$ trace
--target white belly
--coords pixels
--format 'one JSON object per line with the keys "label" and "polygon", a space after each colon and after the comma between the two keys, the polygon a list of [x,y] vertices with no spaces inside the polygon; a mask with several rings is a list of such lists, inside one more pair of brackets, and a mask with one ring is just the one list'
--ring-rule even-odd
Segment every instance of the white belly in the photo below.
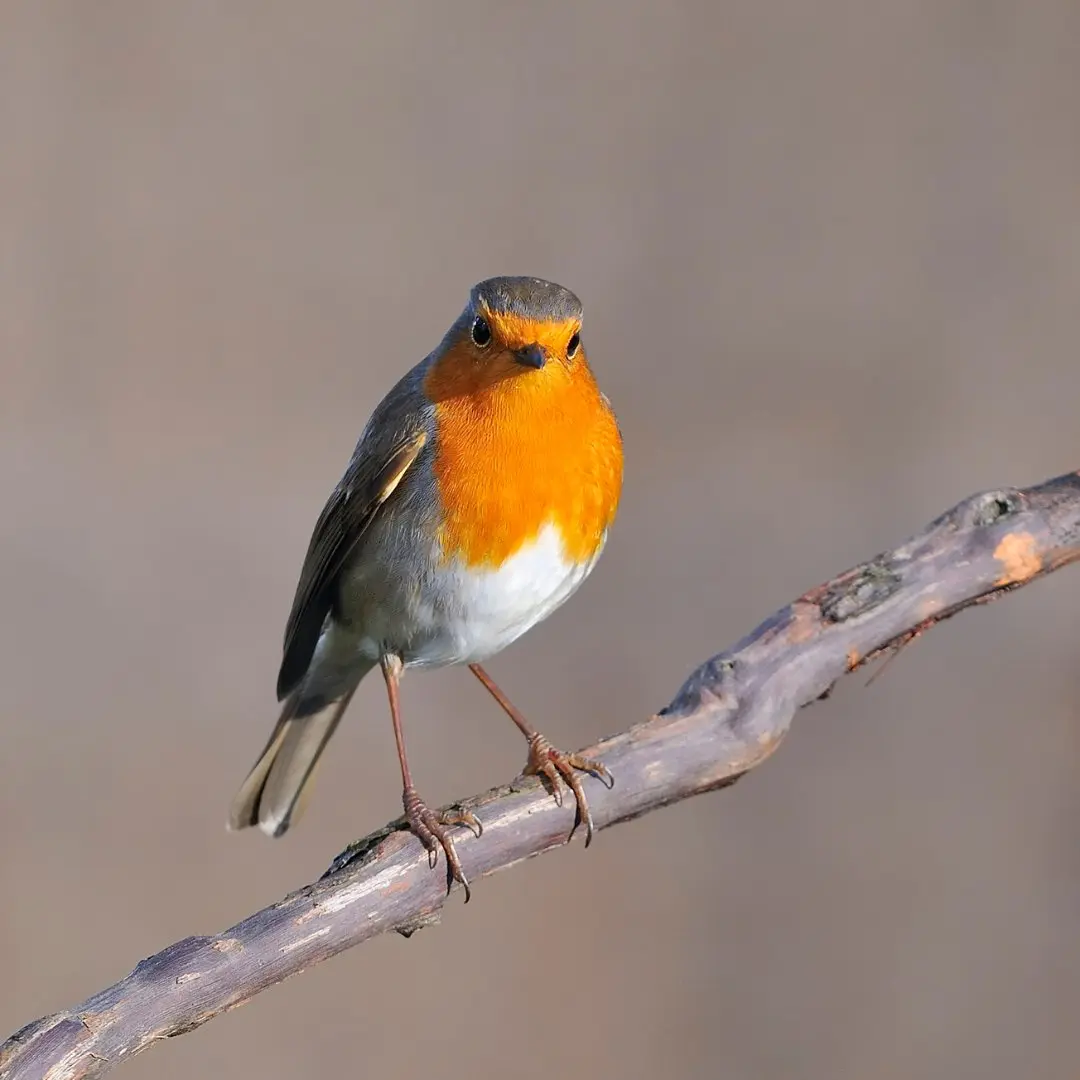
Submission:
{"label": "white belly", "polygon": [[430,596],[414,597],[415,609],[410,613],[415,631],[404,659],[408,666],[440,666],[449,664],[481,662],[501,650],[555,610],[580,586],[595,564],[603,547],[603,540],[594,556],[586,563],[572,563],[566,556],[560,536],[553,526],[546,527],[532,544],[520,550],[497,569],[479,570],[452,564],[436,571]]}

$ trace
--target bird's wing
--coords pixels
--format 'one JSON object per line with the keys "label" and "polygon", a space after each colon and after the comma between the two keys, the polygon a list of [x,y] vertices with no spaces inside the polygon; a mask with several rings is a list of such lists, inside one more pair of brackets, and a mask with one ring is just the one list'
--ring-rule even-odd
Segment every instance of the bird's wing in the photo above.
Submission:
{"label": "bird's wing", "polygon": [[[348,556],[416,460],[429,437],[421,416],[414,414],[399,418],[387,438],[385,432],[362,438],[344,476],[328,500],[313,531],[285,631],[283,658],[278,678],[277,693],[280,700],[293,690],[307,671],[326,617],[333,605],[337,579]],[[369,428],[375,433],[381,427],[374,416]]]}

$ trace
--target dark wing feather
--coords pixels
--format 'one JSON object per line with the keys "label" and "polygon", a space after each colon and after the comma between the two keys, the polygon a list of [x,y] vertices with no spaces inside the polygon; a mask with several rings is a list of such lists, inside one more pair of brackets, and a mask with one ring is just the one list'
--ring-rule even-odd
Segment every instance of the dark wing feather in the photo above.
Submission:
{"label": "dark wing feather", "polygon": [[346,560],[376,515],[418,456],[427,439],[426,429],[413,427],[384,449],[364,451],[363,445],[359,447],[342,480],[329,499],[314,528],[285,632],[284,651],[277,686],[278,699],[282,700],[296,687],[308,669],[326,617],[333,605],[337,578]]}

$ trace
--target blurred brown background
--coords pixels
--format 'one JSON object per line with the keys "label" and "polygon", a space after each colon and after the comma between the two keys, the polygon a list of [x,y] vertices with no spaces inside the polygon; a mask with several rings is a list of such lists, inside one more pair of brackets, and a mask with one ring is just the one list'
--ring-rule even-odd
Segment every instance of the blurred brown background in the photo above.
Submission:
{"label": "blurred brown background", "polygon": [[[551,276],[582,295],[592,362],[619,411],[629,451],[623,513],[598,572],[572,604],[492,664],[494,674],[555,741],[581,746],[666,704],[690,668],[807,587],[899,540],[979,487],[1037,481],[1079,465],[1077,303],[1080,281],[1080,8],[1074,3],[716,3],[11,3],[0,17],[0,493],[0,663],[4,700],[0,740],[0,1030],[77,1001],[177,937],[219,930],[320,873],[341,846],[398,813],[399,786],[382,686],[364,684],[333,747],[306,819],[281,842],[224,832],[227,804],[271,727],[281,634],[309,531],[369,411],[401,371],[433,347],[477,279],[498,272]],[[442,928],[353,950],[122,1069],[121,1076],[611,1077],[1058,1077],[1074,1069],[1080,1044],[1080,840],[1077,835],[1080,576],[1068,572],[930,635],[867,692],[857,677],[801,719],[779,755],[738,787],[666,811],[483,883],[468,910],[451,902]],[[415,772],[433,804],[509,779],[523,762],[520,740],[466,673],[414,676],[404,691]]]}

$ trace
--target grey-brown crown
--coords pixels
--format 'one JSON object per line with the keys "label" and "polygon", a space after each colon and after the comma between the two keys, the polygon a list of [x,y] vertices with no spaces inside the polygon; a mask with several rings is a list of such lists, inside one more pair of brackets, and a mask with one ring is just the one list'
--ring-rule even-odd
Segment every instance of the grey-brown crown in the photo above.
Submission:
{"label": "grey-brown crown", "polygon": [[533,319],[550,320],[556,322],[582,318],[582,305],[577,296],[567,289],[555,283],[532,277],[505,276],[492,278],[479,283],[472,290],[471,296],[473,307],[480,301],[492,314],[510,314]]}

